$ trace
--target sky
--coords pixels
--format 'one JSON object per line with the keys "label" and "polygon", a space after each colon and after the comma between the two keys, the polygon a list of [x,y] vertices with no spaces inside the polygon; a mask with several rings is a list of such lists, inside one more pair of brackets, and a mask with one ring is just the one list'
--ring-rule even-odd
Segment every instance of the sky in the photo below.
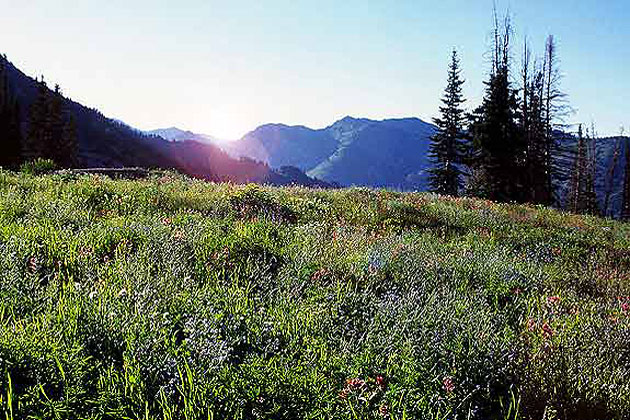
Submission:
{"label": "sky", "polygon": [[[259,1],[219,0],[0,0],[0,51],[29,76],[43,75],[49,84],[60,84],[64,95],[142,130],[174,126],[227,139],[236,139],[263,123],[282,123],[321,128],[347,115],[377,119],[415,116],[427,121],[436,116],[446,79],[446,71],[451,49],[455,48],[461,57],[468,108],[476,106],[482,97],[492,21],[492,0],[401,0],[395,1],[315,0]],[[525,35],[538,54],[543,52],[546,35],[555,35],[564,78],[561,84],[575,112],[566,122],[595,124],[599,135],[617,135],[624,124],[630,130],[630,0],[497,0],[498,10],[510,10],[516,32],[513,54],[517,62]]]}

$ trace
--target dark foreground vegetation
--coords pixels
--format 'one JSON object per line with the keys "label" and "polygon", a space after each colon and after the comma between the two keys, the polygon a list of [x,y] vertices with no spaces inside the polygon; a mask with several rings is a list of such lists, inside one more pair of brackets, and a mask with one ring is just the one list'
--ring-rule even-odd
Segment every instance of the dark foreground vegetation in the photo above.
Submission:
{"label": "dark foreground vegetation", "polygon": [[63,174],[38,176],[0,172],[0,403],[3,418],[266,419],[327,418],[346,419],[630,419],[630,225],[594,217],[566,214],[544,208],[492,203],[475,199],[357,189],[330,191],[204,183],[165,173],[141,180],[112,180],[98,176]]}

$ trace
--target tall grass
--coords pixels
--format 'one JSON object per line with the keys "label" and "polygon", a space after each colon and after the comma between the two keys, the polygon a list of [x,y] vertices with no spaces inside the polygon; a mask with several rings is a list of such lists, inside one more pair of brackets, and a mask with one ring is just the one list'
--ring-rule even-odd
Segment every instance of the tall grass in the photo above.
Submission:
{"label": "tall grass", "polygon": [[133,181],[67,174],[38,176],[0,172],[0,406],[5,418],[148,419],[320,419],[630,419],[630,228],[628,224],[561,213],[546,208],[495,204],[486,201],[357,189],[330,191],[204,183],[168,173]]}

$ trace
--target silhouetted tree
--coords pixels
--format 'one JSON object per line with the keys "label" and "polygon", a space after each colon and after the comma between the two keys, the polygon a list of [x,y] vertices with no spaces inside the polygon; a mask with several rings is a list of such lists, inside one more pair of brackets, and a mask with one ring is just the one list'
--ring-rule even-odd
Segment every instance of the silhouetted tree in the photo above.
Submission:
{"label": "silhouetted tree", "polygon": [[569,205],[568,207],[571,212],[583,214],[598,214],[599,211],[595,189],[594,143],[595,139],[589,135],[583,136],[582,126],[580,124],[578,134],[576,155],[569,196]]}
{"label": "silhouetted tree", "polygon": [[57,164],[62,167],[75,168],[79,166],[78,151],[78,146],[77,129],[76,118],[71,114],[64,126],[59,145],[60,156]]}
{"label": "silhouetted tree", "polygon": [[613,192],[614,184],[616,176],[616,171],[621,151],[621,143],[622,139],[621,137],[617,139],[613,153],[613,156],[604,180],[605,184],[605,192],[602,213],[605,216],[609,216],[610,208],[610,202],[611,196]]}
{"label": "silhouetted tree", "polygon": [[37,95],[29,110],[28,127],[23,149],[24,159],[28,161],[34,160],[38,158],[50,158],[50,133],[48,129],[48,109],[50,97],[49,91],[42,77],[42,81],[38,81]]}
{"label": "silhouetted tree", "polygon": [[492,69],[489,80],[485,82],[486,89],[482,104],[472,115],[471,128],[474,148],[473,175],[469,190],[474,193],[496,201],[521,201],[526,198],[523,189],[526,170],[526,150],[527,146],[518,123],[518,112],[519,104],[516,91],[512,86],[510,71],[510,43],[512,30],[509,18],[506,18],[502,29],[495,17],[495,31]]}
{"label": "silhouetted tree", "polygon": [[30,109],[28,130],[24,147],[24,155],[26,160],[33,160],[37,158],[52,159],[58,166],[65,167],[77,166],[78,149],[77,144],[76,121],[64,111],[64,100],[58,84],[52,93],[48,88],[43,80],[39,83],[37,96]]}
{"label": "silhouetted tree", "polygon": [[45,127],[47,134],[47,146],[48,154],[46,157],[51,159],[61,166],[61,162],[67,159],[61,146],[62,137],[64,132],[64,126],[65,124],[63,112],[63,100],[59,85],[55,85],[55,88],[53,92],[49,93],[47,107],[45,122]]}
{"label": "silhouetted tree", "polygon": [[18,101],[13,95],[9,85],[8,74],[5,57],[0,55],[0,146],[2,150],[0,154],[0,166],[5,167],[14,168],[19,165],[21,158],[21,142],[22,144],[21,132],[20,111]]}
{"label": "silhouetted tree", "polygon": [[461,77],[460,63],[456,51],[453,50],[448,72],[448,80],[447,85],[440,109],[441,117],[435,118],[434,123],[438,126],[438,131],[431,139],[429,154],[433,167],[429,170],[431,191],[441,194],[457,196],[462,185],[462,167],[465,142],[464,124],[466,119],[465,112],[462,106],[465,101],[462,94],[462,86],[465,82]]}

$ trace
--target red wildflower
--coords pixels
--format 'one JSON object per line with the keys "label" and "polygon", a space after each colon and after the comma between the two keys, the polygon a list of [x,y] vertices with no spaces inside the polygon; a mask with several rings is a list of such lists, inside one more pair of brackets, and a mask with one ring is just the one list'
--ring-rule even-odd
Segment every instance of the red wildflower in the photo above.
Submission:
{"label": "red wildflower", "polygon": [[548,303],[553,304],[560,302],[561,298],[558,296],[551,296],[547,298]]}
{"label": "red wildflower", "polygon": [[546,338],[550,338],[554,335],[554,331],[553,330],[549,325],[549,324],[545,322],[542,327],[543,335]]}
{"label": "red wildflower", "polygon": [[534,319],[530,318],[527,322],[527,327],[528,331],[532,332],[535,331],[536,327],[536,322]]}
{"label": "red wildflower", "polygon": [[351,389],[355,389],[363,387],[365,385],[365,381],[359,378],[348,378],[346,382],[347,388]]}
{"label": "red wildflower", "polygon": [[172,221],[170,218],[167,217],[162,219],[162,224],[165,225],[170,225]]}
{"label": "red wildflower", "polygon": [[328,272],[327,272],[326,268],[322,268],[318,270],[311,276],[311,280],[314,281],[319,281],[324,277],[326,276]]}
{"label": "red wildflower", "polygon": [[455,384],[452,378],[448,377],[444,377],[443,382],[443,386],[444,390],[448,393],[452,393],[453,392],[455,388]]}
{"label": "red wildflower", "polygon": [[382,417],[386,418],[389,417],[389,411],[387,405],[384,404],[379,407],[379,413]]}
{"label": "red wildflower", "polygon": [[625,314],[626,314],[630,313],[630,303],[628,302],[623,302],[621,305],[621,311]]}
{"label": "red wildflower", "polygon": [[513,287],[511,291],[513,295],[520,295],[522,293],[522,289],[518,287]]}
{"label": "red wildflower", "polygon": [[386,382],[385,378],[381,375],[377,375],[375,379],[377,385],[382,389],[384,389],[386,386]]}
{"label": "red wildflower", "polygon": [[28,266],[31,272],[36,272],[39,266],[38,261],[36,257],[32,257],[29,259]]}

